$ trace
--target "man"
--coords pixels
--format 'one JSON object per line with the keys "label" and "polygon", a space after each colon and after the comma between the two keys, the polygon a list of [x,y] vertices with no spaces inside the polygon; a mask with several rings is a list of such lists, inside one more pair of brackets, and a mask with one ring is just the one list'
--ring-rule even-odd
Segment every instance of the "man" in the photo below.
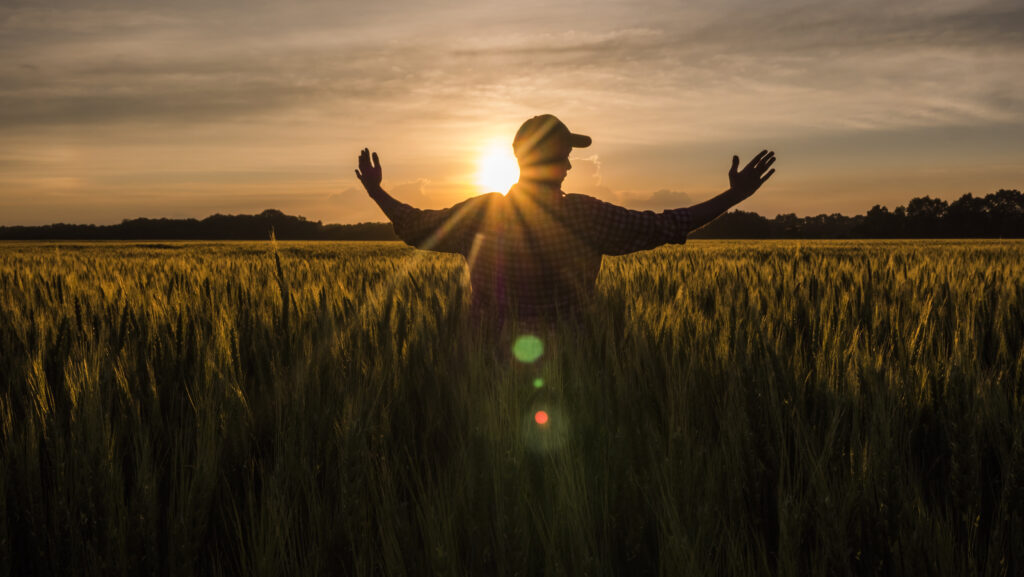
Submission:
{"label": "man", "polygon": [[755,192],[773,174],[774,152],[763,151],[738,172],[739,158],[734,155],[729,175],[731,188],[706,202],[657,214],[651,211],[633,211],[584,195],[562,193],[561,184],[571,166],[569,158],[572,149],[590,146],[591,137],[573,133],[553,115],[540,115],[527,120],[516,134],[512,145],[520,167],[520,179],[507,194],[493,193],[478,196],[443,210],[420,210],[396,200],[381,188],[382,173],[378,156],[367,149],[362,150],[356,175],[392,223],[399,238],[416,248],[462,254],[469,262],[473,313],[499,319],[552,320],[563,314],[575,315],[592,296],[603,255],[620,255],[654,248],[667,243],[683,244],[689,232],[708,223]]}

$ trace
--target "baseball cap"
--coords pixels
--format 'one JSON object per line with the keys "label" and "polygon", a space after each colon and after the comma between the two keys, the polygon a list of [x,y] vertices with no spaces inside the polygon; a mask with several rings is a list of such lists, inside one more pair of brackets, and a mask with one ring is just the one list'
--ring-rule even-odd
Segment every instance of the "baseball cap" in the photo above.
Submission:
{"label": "baseball cap", "polygon": [[592,140],[589,136],[572,133],[563,122],[553,115],[545,114],[530,118],[520,127],[515,136],[513,143],[514,154],[521,164],[533,164],[563,158],[567,158],[572,148],[584,148],[590,146]]}

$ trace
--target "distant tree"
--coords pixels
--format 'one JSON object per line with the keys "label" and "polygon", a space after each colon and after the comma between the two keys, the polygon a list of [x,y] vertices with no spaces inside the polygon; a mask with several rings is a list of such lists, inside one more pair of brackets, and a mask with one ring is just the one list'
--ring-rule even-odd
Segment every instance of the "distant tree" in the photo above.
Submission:
{"label": "distant tree", "polygon": [[772,237],[777,238],[795,238],[800,236],[802,232],[803,219],[797,217],[795,213],[778,214],[771,223],[772,233]]}
{"label": "distant tree", "polygon": [[982,198],[976,198],[971,193],[967,193],[949,205],[944,214],[942,227],[945,236],[957,238],[976,238],[985,236],[990,232],[991,222],[989,210],[989,203]]}
{"label": "distant tree", "polygon": [[940,225],[948,205],[943,199],[926,197],[913,198],[908,204],[906,211],[908,236],[919,238],[941,236]]}
{"label": "distant tree", "polygon": [[1002,189],[986,197],[992,219],[991,223],[993,236],[1006,237],[1024,237],[1024,196],[1020,191]]}
{"label": "distant tree", "polygon": [[868,211],[860,228],[856,231],[859,236],[881,238],[889,237],[893,235],[895,227],[894,224],[895,217],[889,211],[887,207],[876,204]]}
{"label": "distant tree", "polygon": [[908,232],[907,215],[906,209],[902,206],[898,206],[893,212],[893,217],[892,221],[893,225],[893,237],[900,238],[907,236]]}
{"label": "distant tree", "polygon": [[763,238],[769,238],[771,233],[771,226],[767,219],[755,213],[736,210],[724,214],[705,226],[692,233],[693,238],[746,238],[750,239]]}

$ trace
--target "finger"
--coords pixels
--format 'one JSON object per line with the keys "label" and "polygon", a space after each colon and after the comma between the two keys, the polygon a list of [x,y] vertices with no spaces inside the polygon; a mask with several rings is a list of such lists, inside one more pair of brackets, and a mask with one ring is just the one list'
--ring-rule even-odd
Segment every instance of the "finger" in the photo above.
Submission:
{"label": "finger", "polygon": [[359,170],[357,169],[356,168],[355,173],[358,179],[362,180],[363,178],[363,177]]}
{"label": "finger", "polygon": [[759,166],[759,171],[763,173],[766,170],[775,162],[776,159],[773,155]]}
{"label": "finger", "polygon": [[768,173],[764,174],[766,175],[760,179],[760,182],[763,183],[769,179],[774,173],[776,169],[771,169]]}
{"label": "finger", "polygon": [[730,172],[731,175],[735,175],[739,164],[739,160],[738,156],[734,155],[732,160],[732,164],[729,172]]}
{"label": "finger", "polygon": [[379,158],[376,152],[373,152],[372,156],[374,169],[375,168],[380,168],[380,163]]}
{"label": "finger", "polygon": [[744,172],[745,171],[757,165],[761,160],[767,153],[767,150],[762,150],[759,154],[754,157],[744,168]]}

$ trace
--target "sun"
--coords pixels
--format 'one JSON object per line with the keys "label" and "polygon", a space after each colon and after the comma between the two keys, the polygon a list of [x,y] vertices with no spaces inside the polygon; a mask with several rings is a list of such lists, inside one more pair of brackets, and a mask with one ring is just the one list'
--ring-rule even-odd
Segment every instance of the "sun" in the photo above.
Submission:
{"label": "sun", "polygon": [[484,192],[498,192],[505,194],[517,181],[519,177],[519,167],[509,145],[493,144],[484,151],[479,159],[476,180],[477,185],[482,188]]}

